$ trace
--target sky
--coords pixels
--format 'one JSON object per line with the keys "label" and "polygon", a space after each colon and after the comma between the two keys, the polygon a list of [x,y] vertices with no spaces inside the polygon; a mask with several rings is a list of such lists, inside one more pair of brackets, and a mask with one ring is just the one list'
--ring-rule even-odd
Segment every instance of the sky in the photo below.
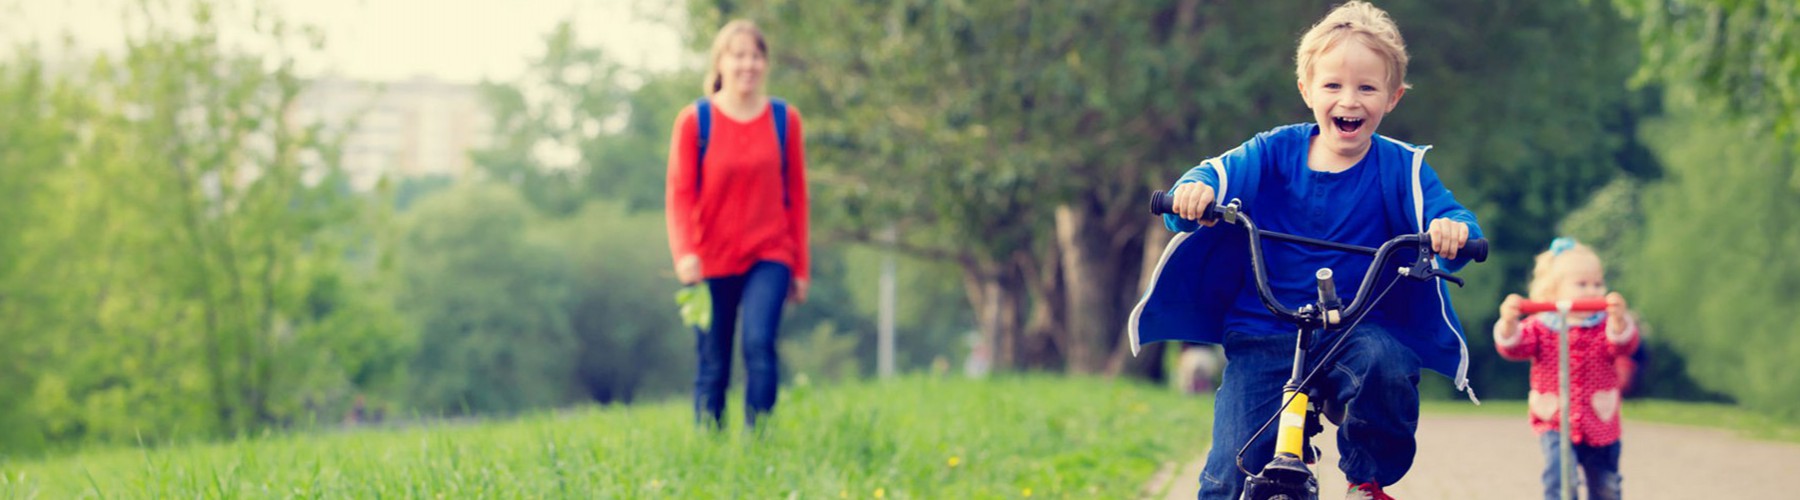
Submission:
{"label": "sky", "polygon": [[[687,50],[676,27],[666,22],[680,12],[670,11],[678,2],[651,0],[261,0],[291,23],[311,23],[324,31],[326,43],[322,53],[303,55],[298,60],[300,73],[317,76],[330,75],[377,81],[393,81],[422,76],[466,84],[481,80],[512,81],[522,74],[529,59],[542,51],[543,37],[562,19],[575,19],[576,31],[584,45],[598,44],[616,61],[634,69],[663,70],[696,65],[701,58]],[[0,0],[0,42],[8,47],[35,39],[51,57],[64,52],[56,42],[66,33],[81,51],[119,51],[124,45],[124,7],[139,0]],[[228,25],[222,28],[222,38],[251,36],[248,27]],[[236,0],[238,4],[249,5],[258,0]]]}

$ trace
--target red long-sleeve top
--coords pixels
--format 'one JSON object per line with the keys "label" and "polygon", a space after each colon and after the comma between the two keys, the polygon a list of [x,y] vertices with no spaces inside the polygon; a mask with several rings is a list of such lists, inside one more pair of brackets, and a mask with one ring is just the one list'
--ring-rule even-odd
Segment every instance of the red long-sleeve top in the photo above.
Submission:
{"label": "red long-sleeve top", "polygon": [[[678,263],[686,255],[698,255],[703,276],[707,279],[745,274],[757,261],[774,261],[790,266],[794,280],[809,280],[810,255],[807,243],[809,223],[801,113],[789,104],[786,145],[779,145],[770,105],[748,122],[737,121],[720,111],[719,106],[710,106],[710,136],[698,193],[695,189],[698,132],[697,107],[691,104],[681,111],[675,122],[670,148],[666,192],[667,225],[672,259]],[[784,190],[780,147],[786,147],[788,164]]]}
{"label": "red long-sleeve top", "polygon": [[[1622,433],[1621,419],[1622,383],[1614,366],[1615,359],[1628,356],[1638,348],[1640,340],[1636,324],[1628,318],[1610,318],[1593,325],[1569,327],[1570,345],[1571,387],[1570,430],[1572,443],[1593,446],[1604,446],[1618,441]],[[1537,434],[1559,429],[1559,375],[1558,370],[1559,342],[1556,331],[1546,325],[1539,314],[1523,320],[1519,326],[1520,333],[1509,339],[1500,339],[1496,325],[1496,348],[1502,357],[1510,360],[1531,362],[1528,405],[1532,427]],[[1626,325],[1617,336],[1606,334],[1607,321],[1627,321]]]}

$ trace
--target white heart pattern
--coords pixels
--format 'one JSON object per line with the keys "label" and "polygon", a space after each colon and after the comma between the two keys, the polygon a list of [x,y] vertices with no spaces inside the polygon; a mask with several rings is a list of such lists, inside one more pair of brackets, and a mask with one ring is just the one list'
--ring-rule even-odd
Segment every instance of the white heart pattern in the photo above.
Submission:
{"label": "white heart pattern", "polygon": [[1558,419],[1559,401],[1556,393],[1551,393],[1534,391],[1530,391],[1528,397],[1528,405],[1530,413],[1540,419],[1553,421]]}
{"label": "white heart pattern", "polygon": [[1619,390],[1615,389],[1596,391],[1591,398],[1591,402],[1592,406],[1595,410],[1597,417],[1603,422],[1610,423],[1617,417],[1621,399]]}

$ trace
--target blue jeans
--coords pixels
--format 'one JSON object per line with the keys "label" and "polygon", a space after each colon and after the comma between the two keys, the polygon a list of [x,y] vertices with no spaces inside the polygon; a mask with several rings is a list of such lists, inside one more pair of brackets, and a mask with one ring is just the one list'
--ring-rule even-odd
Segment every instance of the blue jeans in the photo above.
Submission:
{"label": "blue jeans", "polygon": [[779,263],[764,261],[757,263],[744,274],[707,280],[712,302],[712,322],[710,331],[696,329],[699,367],[695,385],[694,400],[697,423],[717,427],[721,425],[731,370],[733,338],[741,313],[744,336],[742,347],[747,373],[745,418],[747,426],[754,427],[758,417],[773,410],[777,397],[778,361],[776,348],[779,324],[791,281],[790,267]]}
{"label": "blue jeans", "polygon": [[[1618,471],[1621,443],[1616,441],[1610,445],[1595,446],[1571,444],[1572,454],[1576,461],[1575,490],[1579,491],[1585,475],[1589,500],[1612,500],[1622,498],[1622,477]],[[1550,430],[1540,435],[1540,442],[1546,457],[1547,465],[1542,477],[1545,488],[1545,499],[1560,499],[1560,431]]]}
{"label": "blue jeans", "polygon": [[[1415,435],[1419,409],[1418,383],[1420,366],[1419,356],[1379,327],[1362,326],[1352,333],[1334,362],[1311,381],[1320,397],[1345,405],[1337,433],[1340,467],[1351,484],[1374,482],[1385,486],[1395,484],[1410,469],[1416,449]],[[1230,331],[1224,341],[1227,362],[1215,404],[1213,442],[1200,481],[1200,499],[1237,499],[1247,477],[1238,469],[1237,452],[1281,406],[1281,391],[1293,364],[1294,335],[1251,335]],[[1250,445],[1243,456],[1243,467],[1254,475],[1273,457],[1276,428],[1273,424]],[[1315,366],[1336,339],[1336,335],[1316,341],[1308,350],[1308,367]]]}

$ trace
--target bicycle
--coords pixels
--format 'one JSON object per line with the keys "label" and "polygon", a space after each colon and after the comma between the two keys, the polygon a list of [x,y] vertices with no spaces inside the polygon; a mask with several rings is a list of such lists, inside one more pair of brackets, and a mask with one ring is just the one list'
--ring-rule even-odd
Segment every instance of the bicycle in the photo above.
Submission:
{"label": "bicycle", "polygon": [[[1572,444],[1568,436],[1572,436],[1570,428],[1570,352],[1567,321],[1563,321],[1551,327],[1558,335],[1559,403],[1559,420],[1560,432],[1559,447],[1561,488],[1560,497],[1564,499],[1574,498]],[[1550,312],[1565,316],[1571,312],[1600,312],[1608,309],[1605,298],[1589,298],[1585,299],[1554,301],[1536,301],[1528,300],[1520,302],[1520,311],[1522,315]]]}
{"label": "bicycle", "polygon": [[[1400,277],[1422,281],[1441,279],[1462,287],[1463,280],[1437,268],[1428,233],[1399,235],[1374,248],[1340,243],[1261,229],[1241,210],[1241,200],[1234,199],[1223,205],[1213,205],[1202,218],[1245,228],[1254,279],[1262,304],[1278,317],[1297,326],[1297,337],[1292,371],[1283,388],[1283,402],[1236,454],[1237,466],[1247,476],[1241,498],[1247,500],[1317,500],[1318,482],[1309,465],[1315,463],[1319,452],[1311,443],[1313,436],[1324,430],[1319,417],[1324,415],[1336,422],[1337,411],[1317,395],[1317,388],[1311,385],[1314,376],[1334,359],[1357,324],[1387,290],[1370,298],[1374,283],[1398,251],[1416,249],[1416,258],[1410,265],[1398,267]],[[1347,307],[1338,296],[1330,268],[1319,268],[1314,274],[1319,300],[1295,309],[1283,305],[1270,290],[1260,240],[1265,238],[1373,256],[1373,260]],[[1279,419],[1274,457],[1258,474],[1250,474],[1242,463],[1249,446]],[[1334,332],[1343,332],[1310,371],[1304,369],[1313,341]],[[1467,255],[1476,262],[1486,261],[1488,246],[1486,239],[1468,240],[1457,255]],[[1151,194],[1150,211],[1157,215],[1172,214],[1173,197],[1161,190]],[[1388,280],[1390,288],[1399,278]]]}

